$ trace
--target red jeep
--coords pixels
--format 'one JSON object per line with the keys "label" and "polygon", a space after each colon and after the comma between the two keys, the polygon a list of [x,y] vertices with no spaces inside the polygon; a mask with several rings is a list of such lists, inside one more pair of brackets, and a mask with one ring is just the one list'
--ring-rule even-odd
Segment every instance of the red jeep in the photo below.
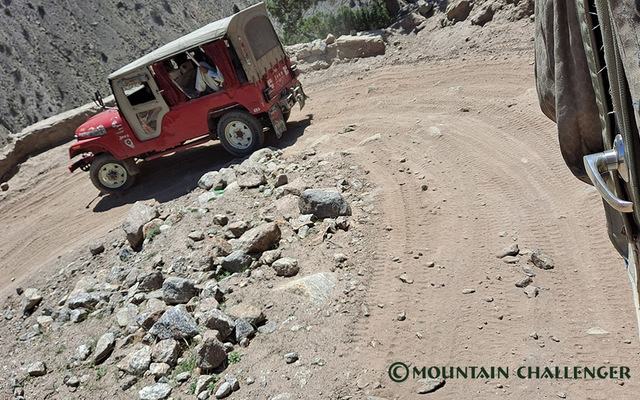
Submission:
{"label": "red jeep", "polygon": [[[69,167],[71,172],[78,168],[89,172],[93,184],[104,193],[122,192],[133,184],[137,161],[153,159],[204,143],[211,139],[218,139],[227,151],[238,156],[244,156],[263,146],[265,128],[271,127],[278,138],[286,131],[286,121],[295,102],[303,108],[306,97],[298,80],[296,66],[291,64],[268,17],[263,3],[259,3],[229,17],[212,23],[167,44],[109,75],[108,79],[117,104],[116,108],[108,108],[91,118],[76,130],[76,142],[70,148],[70,157],[83,156]],[[95,99],[104,106],[98,92]]]}

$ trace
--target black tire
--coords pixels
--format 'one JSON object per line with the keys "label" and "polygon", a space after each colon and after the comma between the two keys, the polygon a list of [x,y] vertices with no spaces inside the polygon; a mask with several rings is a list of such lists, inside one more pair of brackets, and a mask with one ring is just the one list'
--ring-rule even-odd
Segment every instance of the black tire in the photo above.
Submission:
{"label": "black tire", "polygon": [[225,150],[234,155],[242,157],[252,153],[263,145],[264,141],[264,134],[262,126],[256,117],[245,111],[239,111],[238,110],[228,112],[221,117],[218,123],[217,130],[220,141]]}
{"label": "black tire", "polygon": [[122,193],[132,186],[134,182],[134,176],[129,173],[124,162],[115,158],[110,154],[104,153],[95,157],[92,163],[89,171],[91,180],[95,187],[105,194],[115,194]]}

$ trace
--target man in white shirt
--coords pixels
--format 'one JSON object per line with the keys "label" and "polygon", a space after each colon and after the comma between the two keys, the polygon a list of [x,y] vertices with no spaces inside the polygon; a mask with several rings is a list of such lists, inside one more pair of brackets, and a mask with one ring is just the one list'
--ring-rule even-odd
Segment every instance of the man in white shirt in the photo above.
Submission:
{"label": "man in white shirt", "polygon": [[196,76],[196,81],[195,86],[198,96],[209,88],[215,92],[219,91],[222,88],[224,80],[218,68],[214,68],[204,61],[200,61],[199,64]]}

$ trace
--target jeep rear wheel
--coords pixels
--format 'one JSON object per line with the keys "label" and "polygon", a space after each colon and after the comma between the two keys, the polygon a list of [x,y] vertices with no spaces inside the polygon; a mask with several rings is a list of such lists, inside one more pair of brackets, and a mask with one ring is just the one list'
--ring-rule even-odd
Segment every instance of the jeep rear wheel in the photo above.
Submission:
{"label": "jeep rear wheel", "polygon": [[264,142],[264,134],[262,126],[256,117],[245,111],[231,111],[222,116],[217,124],[218,136],[224,148],[230,153],[237,156],[244,156],[250,154],[262,146]]}
{"label": "jeep rear wheel", "polygon": [[109,194],[121,193],[132,186],[135,178],[130,174],[125,165],[124,161],[117,159],[109,154],[102,154],[97,156],[91,164],[90,171],[90,178],[95,187],[99,189],[102,193]]}

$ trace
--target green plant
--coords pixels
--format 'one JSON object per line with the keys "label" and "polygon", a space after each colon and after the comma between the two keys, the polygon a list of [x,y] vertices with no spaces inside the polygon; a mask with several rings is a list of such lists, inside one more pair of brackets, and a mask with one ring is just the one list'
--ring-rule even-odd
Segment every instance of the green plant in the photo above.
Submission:
{"label": "green plant", "polygon": [[211,393],[215,393],[215,387],[218,381],[219,381],[219,377],[217,374],[213,374],[212,376],[213,380],[209,384],[207,387],[207,390]]}
{"label": "green plant", "polygon": [[189,387],[189,390],[190,394],[195,394],[195,393],[197,386],[197,382],[192,382]]}
{"label": "green plant", "polygon": [[237,352],[233,352],[228,355],[228,361],[230,364],[234,364],[240,362],[243,355]]}
{"label": "green plant", "polygon": [[107,369],[105,366],[101,366],[96,372],[96,380],[99,380],[106,375]]}
{"label": "green plant", "polygon": [[221,280],[228,277],[232,275],[232,274],[230,271],[224,270],[217,275],[217,280]]}
{"label": "green plant", "polygon": [[187,372],[192,372],[196,367],[196,359],[195,355],[191,354],[188,358],[184,359],[181,363],[177,365],[174,371],[174,375],[179,375],[180,373]]}
{"label": "green plant", "polygon": [[161,233],[161,231],[159,227],[156,227],[151,230],[151,232],[150,230],[146,236],[146,239],[150,241],[152,241],[155,236]]}

